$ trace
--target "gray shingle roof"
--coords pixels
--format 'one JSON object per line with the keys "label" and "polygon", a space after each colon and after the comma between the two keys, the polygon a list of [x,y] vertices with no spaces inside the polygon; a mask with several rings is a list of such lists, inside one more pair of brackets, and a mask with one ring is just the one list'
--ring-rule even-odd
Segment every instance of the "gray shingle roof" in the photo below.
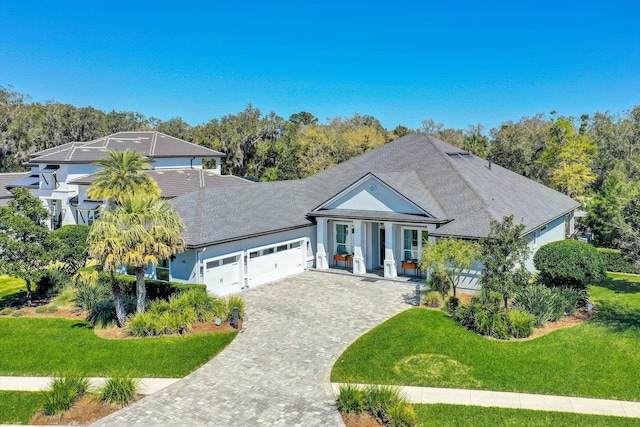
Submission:
{"label": "gray shingle roof", "polygon": [[[450,221],[437,230],[437,234],[475,238],[488,235],[490,219],[500,220],[504,215],[514,215],[517,222],[523,222],[527,230],[532,230],[578,207],[578,203],[564,195],[494,164],[490,170],[486,161],[436,139],[420,134],[412,134],[389,143],[381,147],[302,180],[258,184],[240,187],[203,189],[188,195],[175,198],[173,203],[183,216],[188,229],[186,236],[189,246],[200,246],[239,238],[257,233],[264,233],[313,223],[305,216],[308,212],[370,172],[437,219]],[[208,213],[199,210],[197,203],[208,209]]]}
{"label": "gray shingle roof", "polygon": [[107,155],[108,150],[122,150],[131,149],[141,153],[150,158],[168,158],[172,157],[185,158],[195,157],[200,158],[215,158],[224,157],[223,153],[200,146],[156,131],[142,131],[138,132],[121,132],[87,142],[72,142],[31,154],[29,164],[48,163],[54,164],[67,163],[92,163],[99,160]]}
{"label": "gray shingle roof", "polygon": [[[0,199],[9,199],[14,197],[9,191],[7,187],[11,188],[16,186],[20,186],[19,183],[22,183],[25,178],[29,178],[32,174],[29,172],[22,173],[0,173]],[[35,180],[39,179],[36,175]],[[34,180],[30,180],[31,183]]]}
{"label": "gray shingle roof", "polygon": [[[147,175],[154,179],[160,188],[162,197],[168,199],[189,193],[198,189],[231,185],[237,185],[252,184],[253,182],[240,177],[228,175],[220,175],[211,170],[202,169],[180,168],[173,168],[169,169],[159,169],[142,171]],[[89,185],[97,179],[98,174],[91,174],[75,179],[69,182],[73,184]]]}

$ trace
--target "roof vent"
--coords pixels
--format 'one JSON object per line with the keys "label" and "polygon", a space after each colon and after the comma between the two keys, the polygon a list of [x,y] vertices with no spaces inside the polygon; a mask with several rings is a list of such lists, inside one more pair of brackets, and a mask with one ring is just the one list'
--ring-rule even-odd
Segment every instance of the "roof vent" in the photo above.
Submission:
{"label": "roof vent", "polygon": [[469,156],[470,154],[469,152],[463,151],[456,151],[454,152],[447,152],[446,154],[453,157],[456,156]]}

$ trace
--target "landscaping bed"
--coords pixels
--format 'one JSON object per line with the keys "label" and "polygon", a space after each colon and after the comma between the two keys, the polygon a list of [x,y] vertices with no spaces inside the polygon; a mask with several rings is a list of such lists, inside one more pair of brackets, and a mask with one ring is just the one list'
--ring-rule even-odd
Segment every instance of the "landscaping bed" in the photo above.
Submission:
{"label": "landscaping bed", "polygon": [[551,331],[534,339],[505,341],[486,338],[467,330],[443,312],[414,308],[399,314],[361,337],[342,354],[334,366],[331,376],[332,382],[407,385],[477,389],[631,400],[640,400],[640,358],[637,352],[640,342],[640,277],[615,275],[600,286],[590,286],[591,299],[599,311],[594,318],[570,327],[572,320],[564,322],[563,329]]}

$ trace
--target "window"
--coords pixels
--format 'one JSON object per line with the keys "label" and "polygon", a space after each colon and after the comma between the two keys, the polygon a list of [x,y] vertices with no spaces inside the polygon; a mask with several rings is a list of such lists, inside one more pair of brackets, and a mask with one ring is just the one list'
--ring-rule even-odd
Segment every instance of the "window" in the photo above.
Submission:
{"label": "window", "polygon": [[235,256],[231,256],[233,257],[228,257],[223,259],[222,261],[222,265],[227,265],[235,263],[237,261],[237,257]]}
{"label": "window", "polygon": [[98,211],[92,210],[91,211],[87,211],[87,225],[92,225],[98,218]]}
{"label": "window", "polygon": [[335,224],[336,238],[336,251],[338,254],[353,253],[353,226],[346,224],[342,224],[338,223]]}
{"label": "window", "polygon": [[276,248],[276,251],[279,252],[285,251],[289,248],[288,245],[281,245]]}
{"label": "window", "polygon": [[262,255],[266,255],[274,253],[274,248],[272,248],[274,247],[262,250]]}
{"label": "window", "polygon": [[422,248],[423,244],[428,238],[428,230],[412,229],[403,229],[403,260],[408,261],[421,259]]}

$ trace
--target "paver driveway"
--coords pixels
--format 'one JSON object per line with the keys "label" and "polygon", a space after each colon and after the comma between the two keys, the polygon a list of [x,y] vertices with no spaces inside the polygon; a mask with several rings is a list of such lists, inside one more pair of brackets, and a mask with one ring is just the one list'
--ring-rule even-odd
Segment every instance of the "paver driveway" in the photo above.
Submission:
{"label": "paver driveway", "polygon": [[244,293],[247,304],[248,317],[245,329],[221,354],[182,380],[100,421],[96,425],[112,425],[135,424],[239,426],[339,426],[343,424],[335,408],[328,383],[332,365],[345,348],[363,333],[407,307],[406,298],[415,293],[415,284],[385,281],[368,282],[359,277],[312,271]]}

